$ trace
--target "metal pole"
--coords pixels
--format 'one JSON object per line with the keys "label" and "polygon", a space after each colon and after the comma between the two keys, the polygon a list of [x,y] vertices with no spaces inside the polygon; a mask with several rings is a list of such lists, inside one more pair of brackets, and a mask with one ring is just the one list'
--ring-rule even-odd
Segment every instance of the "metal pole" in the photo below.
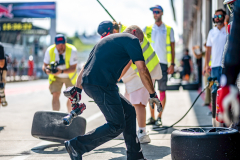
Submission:
{"label": "metal pole", "polygon": [[97,0],[97,1],[108,14],[112,19],[112,20],[116,22],[116,21],[112,16],[107,10],[101,3],[99,0]]}

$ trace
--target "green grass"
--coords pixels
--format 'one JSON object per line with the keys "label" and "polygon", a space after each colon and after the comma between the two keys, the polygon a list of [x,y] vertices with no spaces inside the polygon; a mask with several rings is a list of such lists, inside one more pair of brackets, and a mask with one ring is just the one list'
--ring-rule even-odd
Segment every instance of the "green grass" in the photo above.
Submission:
{"label": "green grass", "polygon": [[83,51],[92,49],[94,45],[91,45],[83,44],[81,40],[77,37],[67,37],[67,42],[70,44],[74,45],[80,53],[81,52]]}

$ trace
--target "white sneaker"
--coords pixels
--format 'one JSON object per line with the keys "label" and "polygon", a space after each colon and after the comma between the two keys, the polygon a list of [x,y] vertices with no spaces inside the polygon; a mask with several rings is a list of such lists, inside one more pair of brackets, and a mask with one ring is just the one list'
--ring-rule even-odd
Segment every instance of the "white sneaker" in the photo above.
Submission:
{"label": "white sneaker", "polygon": [[121,133],[121,134],[114,138],[116,140],[124,140],[123,133]]}
{"label": "white sneaker", "polygon": [[142,131],[143,130],[138,130],[138,134],[137,135],[139,140],[141,144],[144,143],[150,143],[151,141],[151,140],[148,134],[147,133]]}

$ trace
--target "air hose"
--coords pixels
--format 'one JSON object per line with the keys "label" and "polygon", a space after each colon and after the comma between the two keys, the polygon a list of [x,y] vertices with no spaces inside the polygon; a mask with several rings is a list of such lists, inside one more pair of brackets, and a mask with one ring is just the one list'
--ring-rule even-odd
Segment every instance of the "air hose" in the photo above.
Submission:
{"label": "air hose", "polygon": [[201,95],[206,89],[206,88],[210,86],[208,84],[199,94],[194,101],[191,106],[185,114],[176,122],[170,126],[162,127],[158,128],[161,129],[156,131],[161,131],[166,130],[173,127],[178,123],[184,118],[186,117],[186,116],[193,107],[196,102]]}

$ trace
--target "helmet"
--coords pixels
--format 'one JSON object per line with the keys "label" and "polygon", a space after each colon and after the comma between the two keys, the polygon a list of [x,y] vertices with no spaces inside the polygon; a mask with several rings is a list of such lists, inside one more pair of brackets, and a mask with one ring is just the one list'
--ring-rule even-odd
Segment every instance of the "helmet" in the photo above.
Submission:
{"label": "helmet", "polygon": [[234,3],[236,0],[226,0],[222,3],[227,5],[227,7],[231,13],[231,17],[233,15],[233,11]]}

